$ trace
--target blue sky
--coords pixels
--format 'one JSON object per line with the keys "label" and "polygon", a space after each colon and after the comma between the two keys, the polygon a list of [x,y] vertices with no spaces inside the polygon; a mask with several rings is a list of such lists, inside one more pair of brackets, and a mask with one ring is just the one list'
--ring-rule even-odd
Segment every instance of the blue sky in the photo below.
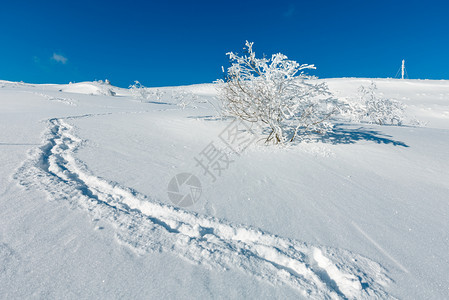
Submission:
{"label": "blue sky", "polygon": [[222,76],[221,67],[229,65],[225,53],[229,51],[241,52],[245,40],[253,41],[255,50],[259,55],[280,52],[301,63],[315,64],[317,68],[312,74],[322,77],[394,77],[404,58],[410,78],[433,79],[449,79],[449,5],[444,1],[363,1],[322,1],[318,0],[300,1],[130,1],[10,1],[0,0],[0,79],[38,83],[64,83],[108,78],[114,85],[127,87],[136,79],[146,86],[176,85],[211,82]]}

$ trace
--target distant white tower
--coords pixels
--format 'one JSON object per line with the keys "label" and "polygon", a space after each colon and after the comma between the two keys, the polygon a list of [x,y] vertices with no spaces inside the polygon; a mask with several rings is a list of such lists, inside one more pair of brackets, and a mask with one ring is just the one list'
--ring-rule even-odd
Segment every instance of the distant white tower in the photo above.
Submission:
{"label": "distant white tower", "polygon": [[402,63],[402,65],[401,66],[397,72],[395,78],[398,78],[399,73],[401,72],[401,79],[403,79],[408,78],[407,69],[406,71],[405,65],[405,61],[403,58]]}
{"label": "distant white tower", "polygon": [[405,61],[403,58],[402,62],[402,66],[401,69],[402,79],[404,79],[405,69]]}

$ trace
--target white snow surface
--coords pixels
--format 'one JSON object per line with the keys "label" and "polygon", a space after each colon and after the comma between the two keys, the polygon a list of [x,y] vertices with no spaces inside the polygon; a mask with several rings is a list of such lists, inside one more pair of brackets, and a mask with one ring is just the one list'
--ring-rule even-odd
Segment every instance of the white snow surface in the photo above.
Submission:
{"label": "white snow surface", "polygon": [[[158,88],[156,101],[134,99],[130,91],[99,82],[87,82],[64,85],[49,84],[41,85],[0,81],[0,285],[0,299],[166,298],[345,299],[449,299],[449,81],[343,78],[325,80],[336,97],[351,99],[356,96],[358,88],[374,80],[382,96],[397,99],[407,105],[408,123],[404,126],[382,126],[339,122],[333,134],[281,148],[254,143],[239,155],[232,156],[233,161],[215,182],[205,175],[194,160],[233,121],[217,118],[215,107],[216,84]],[[172,177],[183,172],[195,173],[202,182],[202,196],[192,207],[177,207],[168,199],[167,186]]]}

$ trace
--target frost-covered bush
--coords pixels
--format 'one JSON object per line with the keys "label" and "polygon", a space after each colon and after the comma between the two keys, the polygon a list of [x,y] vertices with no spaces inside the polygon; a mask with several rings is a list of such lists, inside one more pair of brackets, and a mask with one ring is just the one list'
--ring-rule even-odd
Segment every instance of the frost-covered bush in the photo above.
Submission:
{"label": "frost-covered bush", "polygon": [[198,96],[190,92],[184,91],[186,90],[181,90],[177,91],[175,89],[172,93],[172,97],[176,104],[177,105],[184,109],[187,107],[197,108],[196,107],[194,103],[198,100]]}
{"label": "frost-covered bush", "polygon": [[338,111],[338,101],[332,97],[325,83],[318,83],[315,78],[302,73],[308,69],[315,69],[314,65],[300,64],[292,60],[288,60],[287,56],[280,53],[272,55],[271,58],[256,58],[252,43],[246,41],[246,55],[240,56],[232,52],[227,53],[230,59],[231,65],[228,69],[224,80],[217,81],[221,84],[219,95],[221,102],[223,115],[235,117],[248,122],[256,123],[269,130],[266,143],[282,144],[293,141],[298,135],[306,135],[312,132],[325,132],[333,126],[328,121],[332,115]]}
{"label": "frost-covered bush", "polygon": [[132,95],[135,99],[144,100],[148,99],[149,94],[148,89],[143,86],[140,82],[136,80],[133,84],[129,86],[130,92],[131,90]]}
{"label": "frost-covered bush", "polygon": [[406,106],[401,102],[396,100],[382,97],[377,94],[377,88],[374,82],[371,82],[370,86],[367,87],[363,86],[359,87],[360,98],[362,106],[362,121],[367,121],[368,123],[372,123],[380,125],[402,125],[404,121],[404,111]]}
{"label": "frost-covered bush", "polygon": [[165,93],[161,91],[157,88],[148,88],[142,85],[139,81],[135,81],[134,84],[129,86],[129,88],[133,97],[144,102],[147,101],[155,101],[160,102]]}
{"label": "frost-covered bush", "polygon": [[345,99],[343,100],[345,104],[342,107],[342,115],[347,118],[351,122],[359,123],[363,121],[366,115],[366,107],[364,103],[365,102],[360,101],[360,99],[355,99],[351,98],[349,99]]}
{"label": "frost-covered bush", "polygon": [[170,103],[175,104],[179,106],[183,109],[189,107],[195,108],[197,107],[193,104],[198,100],[198,96],[188,91],[181,89],[170,89],[148,88],[142,85],[139,81],[135,81],[134,84],[129,86],[129,88],[134,98],[142,101],[143,102],[159,102]]}

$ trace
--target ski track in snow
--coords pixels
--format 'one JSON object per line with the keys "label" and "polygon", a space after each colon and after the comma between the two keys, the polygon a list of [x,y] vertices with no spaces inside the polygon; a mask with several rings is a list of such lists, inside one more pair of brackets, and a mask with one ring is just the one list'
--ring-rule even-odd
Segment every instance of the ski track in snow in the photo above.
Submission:
{"label": "ski track in snow", "polygon": [[223,220],[190,212],[158,202],[131,189],[95,176],[90,172],[85,164],[72,155],[83,145],[83,140],[75,135],[76,128],[68,123],[70,119],[93,117],[98,115],[84,115],[71,117],[50,119],[42,147],[31,150],[29,159],[19,168],[14,177],[25,187],[46,191],[50,200],[66,201],[73,207],[87,211],[95,219],[105,220],[114,226],[119,241],[140,253],[159,251],[171,253],[189,261],[211,268],[228,269],[237,269],[273,284],[284,284],[298,290],[302,296],[312,299],[329,299],[392,298],[384,289],[392,281],[386,274],[385,269],[375,262],[346,250],[310,245],[299,241],[281,237],[247,226],[232,224]]}

